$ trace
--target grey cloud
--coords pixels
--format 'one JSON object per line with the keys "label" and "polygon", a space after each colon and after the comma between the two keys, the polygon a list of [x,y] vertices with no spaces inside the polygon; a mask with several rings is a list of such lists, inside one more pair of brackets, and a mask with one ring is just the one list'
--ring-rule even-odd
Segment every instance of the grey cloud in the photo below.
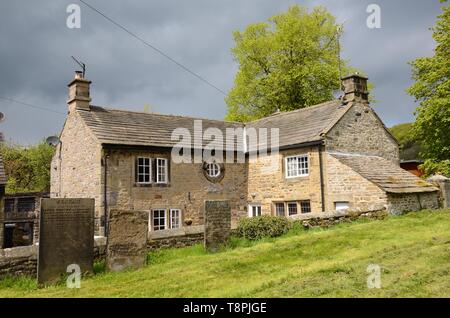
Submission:
{"label": "grey cloud", "polygon": [[[142,111],[145,104],[152,104],[152,111],[223,119],[226,109],[223,95],[179,68],[75,0],[54,1],[50,0],[33,1],[13,0],[0,2],[0,95],[64,112],[66,111],[67,83],[71,80],[75,66],[69,56],[75,55],[88,64],[87,76],[92,82],[92,96],[94,104]],[[226,91],[232,87],[235,73],[237,69],[230,52],[233,45],[232,32],[254,22],[263,21],[287,8],[296,1],[254,0],[249,1],[227,0],[216,1],[204,0],[113,1],[85,0],[194,71]],[[379,103],[373,106],[388,125],[413,120],[414,100],[404,92],[411,83],[409,61],[419,56],[430,55],[434,45],[429,27],[433,26],[441,4],[436,0],[361,1],[357,0],[322,1],[298,1],[297,3],[311,7],[321,4],[327,7],[341,23],[345,20],[345,34],[342,39],[343,55],[353,65],[365,71],[377,87],[374,92]],[[7,119],[0,127],[7,138],[23,143],[31,143],[58,132],[62,126],[65,116],[32,109],[0,100],[0,109],[7,114]],[[66,6],[71,3],[79,3],[82,10],[82,27],[78,31],[66,28]],[[370,30],[365,26],[367,5],[374,2],[382,8],[382,29]]]}

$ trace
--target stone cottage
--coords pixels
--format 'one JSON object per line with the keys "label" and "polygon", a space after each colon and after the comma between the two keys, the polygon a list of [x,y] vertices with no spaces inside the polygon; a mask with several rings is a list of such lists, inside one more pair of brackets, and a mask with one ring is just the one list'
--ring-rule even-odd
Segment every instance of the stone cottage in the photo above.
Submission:
{"label": "stone cottage", "polygon": [[[103,235],[109,209],[145,210],[149,212],[149,227],[154,234],[176,232],[203,225],[204,200],[230,200],[233,224],[242,217],[266,214],[288,217],[294,217],[303,213],[319,213],[347,209],[364,211],[386,209],[392,213],[437,207],[437,188],[400,168],[398,144],[368,103],[367,78],[355,74],[342,79],[344,94],[343,98],[307,108],[284,113],[278,113],[246,124],[188,117],[135,112],[90,105],[90,82],[78,72],[69,86],[68,113],[52,163],[51,174],[51,197],[84,197],[95,198],[97,233]],[[211,129],[224,135],[230,130],[243,132],[241,140],[238,133],[222,143],[232,144],[232,160],[219,162],[203,159],[202,153],[208,146],[207,142],[196,137],[196,129],[200,129],[201,136]],[[193,142],[188,142],[188,148],[183,148],[183,154],[192,153],[194,162],[179,162],[174,160],[172,151],[179,141],[172,137],[177,129],[194,135]],[[260,132],[265,129],[278,131],[276,142],[261,138],[250,144],[247,134],[250,130]]]}

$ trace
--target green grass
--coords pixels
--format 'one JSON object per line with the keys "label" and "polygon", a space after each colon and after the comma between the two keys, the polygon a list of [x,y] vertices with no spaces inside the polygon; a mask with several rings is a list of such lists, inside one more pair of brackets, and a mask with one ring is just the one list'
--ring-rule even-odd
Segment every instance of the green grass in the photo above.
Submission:
{"label": "green grass", "polygon": [[[104,264],[96,264],[96,275],[82,280],[80,289],[69,289],[62,285],[38,289],[34,280],[25,278],[0,280],[0,297],[450,297],[450,209],[437,211],[423,211],[376,221],[361,221],[343,224],[327,229],[302,230],[298,228],[282,237],[254,242],[233,238],[227,248],[216,254],[207,254],[200,245],[179,249],[171,249],[154,252],[149,255],[149,264],[140,270],[112,273],[104,272]],[[366,269],[369,264],[381,265],[381,289],[368,289],[366,285],[367,275]]]}

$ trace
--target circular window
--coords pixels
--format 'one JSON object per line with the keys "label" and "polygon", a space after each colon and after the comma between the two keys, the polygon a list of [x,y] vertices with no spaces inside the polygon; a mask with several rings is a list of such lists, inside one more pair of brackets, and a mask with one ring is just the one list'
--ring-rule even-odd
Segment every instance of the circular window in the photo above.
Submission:
{"label": "circular window", "polygon": [[206,172],[209,177],[214,178],[218,177],[220,174],[220,165],[216,163],[207,163],[206,166]]}
{"label": "circular window", "polygon": [[203,171],[204,176],[211,182],[215,183],[221,181],[224,175],[224,168],[223,164],[221,164],[214,162],[204,162],[202,169]]}

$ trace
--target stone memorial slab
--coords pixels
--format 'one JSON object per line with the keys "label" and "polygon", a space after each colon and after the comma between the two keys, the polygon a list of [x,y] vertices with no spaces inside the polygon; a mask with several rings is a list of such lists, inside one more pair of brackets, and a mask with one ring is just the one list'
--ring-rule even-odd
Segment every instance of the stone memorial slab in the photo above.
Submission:
{"label": "stone memorial slab", "polygon": [[142,267],[146,264],[147,256],[147,245],[148,231],[149,213],[144,211],[126,210],[111,210],[109,215],[108,224],[107,255],[107,268],[111,271],[120,271],[131,268],[135,269]]}
{"label": "stone memorial slab", "polygon": [[55,199],[43,198],[41,201],[40,224],[38,265],[38,284],[49,284],[58,282],[63,275],[67,275],[67,266],[74,264],[79,266],[82,273],[93,272],[94,227],[94,199],[80,198],[81,199],[67,198]]}
{"label": "stone memorial slab", "polygon": [[213,252],[218,251],[220,247],[228,242],[231,230],[231,210],[230,206],[229,201],[205,201],[205,212],[204,216],[205,222],[204,245],[207,251]]}

